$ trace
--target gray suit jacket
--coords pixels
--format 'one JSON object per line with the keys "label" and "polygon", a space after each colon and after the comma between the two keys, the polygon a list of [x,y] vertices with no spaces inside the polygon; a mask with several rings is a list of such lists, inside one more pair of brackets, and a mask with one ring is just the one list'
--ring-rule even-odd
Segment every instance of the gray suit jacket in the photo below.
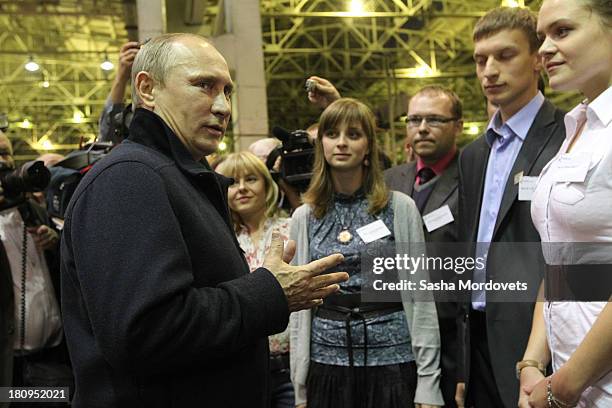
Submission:
{"label": "gray suit jacket", "polygon": [[[445,205],[448,205],[455,221],[431,232],[424,229],[425,238],[427,242],[457,242],[458,196],[458,183],[459,177],[457,165],[459,153],[459,151],[436,182],[423,210],[423,216]],[[416,162],[412,162],[396,166],[385,171],[384,174],[385,180],[390,189],[399,191],[409,196],[412,196],[416,174]]]}
{"label": "gray suit jacket", "polygon": [[[455,382],[463,380],[464,376],[463,360],[464,348],[462,337],[464,332],[463,325],[463,320],[457,303],[444,301],[435,303],[438,312],[441,342],[441,358],[442,378],[441,385],[446,407],[454,407]],[[436,182],[423,210],[423,216],[443,206],[448,205],[455,221],[430,232],[423,228],[426,242],[430,243],[457,242],[458,204],[458,186],[459,176],[457,168],[459,151],[455,156]],[[392,167],[384,172],[385,180],[390,189],[412,196],[416,174],[416,161]],[[449,281],[448,276],[439,276],[432,274],[432,280],[444,279]],[[428,249],[430,255],[437,255],[430,252],[435,247],[431,246]],[[441,252],[439,256],[445,256]]]}
{"label": "gray suit jacket", "polygon": [[[539,242],[540,238],[531,220],[531,201],[518,201],[518,185],[514,183],[514,175],[522,171],[525,176],[538,176],[543,168],[558,151],[565,137],[564,113],[546,100],[537,114],[514,163],[505,187],[491,242]],[[519,387],[518,381],[515,376],[515,363],[520,360],[526,347],[531,328],[534,304],[529,302],[515,303],[501,303],[489,302],[486,306],[486,315],[489,352],[498,390],[506,408],[517,407]],[[483,135],[464,148],[459,159],[459,239],[463,242],[476,242],[483,194],[486,169],[489,156],[490,148]],[[502,251],[495,251],[493,246],[487,258],[486,279],[502,278],[510,263],[525,270],[536,270],[533,266],[537,261],[543,265],[543,259],[536,259],[530,256],[514,257]],[[530,277],[529,287],[537,286],[542,279],[542,275]],[[469,390],[469,352],[466,356],[468,386]],[[469,316],[467,312],[471,306],[465,305],[467,326],[469,329]],[[543,258],[538,250],[537,257]],[[470,350],[469,344],[466,349]]]}

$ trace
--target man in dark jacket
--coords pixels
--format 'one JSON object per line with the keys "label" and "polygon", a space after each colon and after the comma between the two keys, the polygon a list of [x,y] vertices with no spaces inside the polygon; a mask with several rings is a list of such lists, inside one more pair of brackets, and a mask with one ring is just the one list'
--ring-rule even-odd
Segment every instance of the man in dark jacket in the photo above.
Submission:
{"label": "man in dark jacket", "polygon": [[[518,279],[526,283],[529,291],[536,292],[542,278],[543,257],[538,245],[520,245],[516,243],[539,242],[539,235],[532,223],[529,194],[518,194],[529,190],[528,180],[535,180],[548,162],[558,151],[565,137],[562,112],[553,106],[538,90],[541,66],[538,50],[541,42],[536,33],[536,16],[527,9],[515,8],[496,8],[486,13],[477,23],[473,32],[476,72],[486,99],[499,108],[488,124],[486,133],[465,147],[459,158],[459,241],[474,243],[470,255],[486,259],[486,268],[475,268],[472,280],[475,284],[489,281],[506,282]],[[513,302],[497,300],[511,291],[487,291],[483,289],[471,291],[471,302],[466,305],[466,370],[467,400],[476,408],[512,408],[518,405],[519,385],[515,369],[518,363],[518,375],[526,375],[541,368],[532,360],[521,361],[528,341],[531,328],[535,299],[521,298]]]}
{"label": "man in dark jacket", "polygon": [[268,403],[268,369],[267,336],[281,331],[287,326],[289,312],[320,304],[322,298],[338,289],[336,283],[349,277],[344,273],[317,275],[338,263],[342,257],[337,254],[301,267],[287,265],[291,250],[283,255],[282,243],[277,233],[263,267],[251,274],[234,235],[228,209],[226,188],[230,181],[214,173],[203,158],[216,150],[229,121],[232,84],[226,61],[205,38],[188,34],[168,34],[150,40],[138,53],[132,70],[133,96],[138,105],[127,140],[93,168],[77,187],[67,211],[62,244],[62,301],[66,335],[76,380],[74,407],[189,407],[193,406],[228,407],[265,407]]}

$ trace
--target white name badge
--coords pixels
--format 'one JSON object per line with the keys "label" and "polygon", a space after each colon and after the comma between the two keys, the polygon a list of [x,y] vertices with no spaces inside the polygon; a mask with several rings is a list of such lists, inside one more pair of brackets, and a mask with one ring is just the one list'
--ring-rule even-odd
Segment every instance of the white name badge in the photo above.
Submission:
{"label": "white name badge", "polygon": [[528,176],[523,176],[519,183],[518,198],[519,201],[531,201],[532,197],[537,185],[538,177]]}
{"label": "white name badge", "polygon": [[423,220],[425,224],[427,231],[431,232],[437,229],[454,221],[454,218],[450,209],[448,205],[445,205],[423,216]]}
{"label": "white name badge", "polygon": [[560,156],[558,160],[555,163],[554,169],[555,173],[555,181],[560,182],[584,182],[589,169],[590,161],[591,158],[590,153],[584,152],[580,152],[578,153],[566,153]]}
{"label": "white name badge", "polygon": [[391,235],[391,232],[382,220],[377,220],[365,226],[361,227],[356,230],[358,234],[361,238],[366,244],[377,240],[384,237]]}

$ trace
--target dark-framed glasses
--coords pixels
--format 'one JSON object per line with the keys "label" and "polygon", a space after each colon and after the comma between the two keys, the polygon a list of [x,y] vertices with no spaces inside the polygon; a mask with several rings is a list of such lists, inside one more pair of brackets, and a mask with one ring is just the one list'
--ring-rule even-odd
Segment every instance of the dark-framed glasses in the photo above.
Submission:
{"label": "dark-framed glasses", "polygon": [[447,123],[458,120],[454,117],[445,117],[433,115],[429,116],[410,115],[406,117],[405,122],[410,127],[416,127],[420,126],[423,120],[425,120],[426,125],[433,127],[440,127]]}

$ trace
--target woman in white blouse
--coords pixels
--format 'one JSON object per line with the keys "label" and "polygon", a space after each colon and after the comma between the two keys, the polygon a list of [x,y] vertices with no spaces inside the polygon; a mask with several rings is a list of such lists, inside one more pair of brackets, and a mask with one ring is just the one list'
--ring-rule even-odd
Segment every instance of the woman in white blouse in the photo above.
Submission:
{"label": "woman in white blouse", "polygon": [[[565,281],[576,294],[576,280],[586,283],[587,294],[602,301],[558,301],[565,298],[547,285],[548,294],[555,293],[556,299],[547,296],[547,302],[539,302],[535,310],[531,335],[523,360],[517,366],[521,383],[519,407],[612,407],[612,307],[610,303],[612,264],[610,246],[612,239],[612,3],[608,0],[545,0],[539,13],[538,32],[543,40],[540,52],[552,88],[561,91],[579,90],[587,99],[565,116],[566,139],[557,155],[543,170],[532,200],[532,218],[543,242],[544,254],[549,265],[562,265],[569,272],[579,269],[578,279]],[[540,370],[552,362],[553,374],[546,378]],[[593,269],[583,264],[600,264],[598,277],[588,273]],[[608,249],[598,252],[592,247],[606,245]]]}

